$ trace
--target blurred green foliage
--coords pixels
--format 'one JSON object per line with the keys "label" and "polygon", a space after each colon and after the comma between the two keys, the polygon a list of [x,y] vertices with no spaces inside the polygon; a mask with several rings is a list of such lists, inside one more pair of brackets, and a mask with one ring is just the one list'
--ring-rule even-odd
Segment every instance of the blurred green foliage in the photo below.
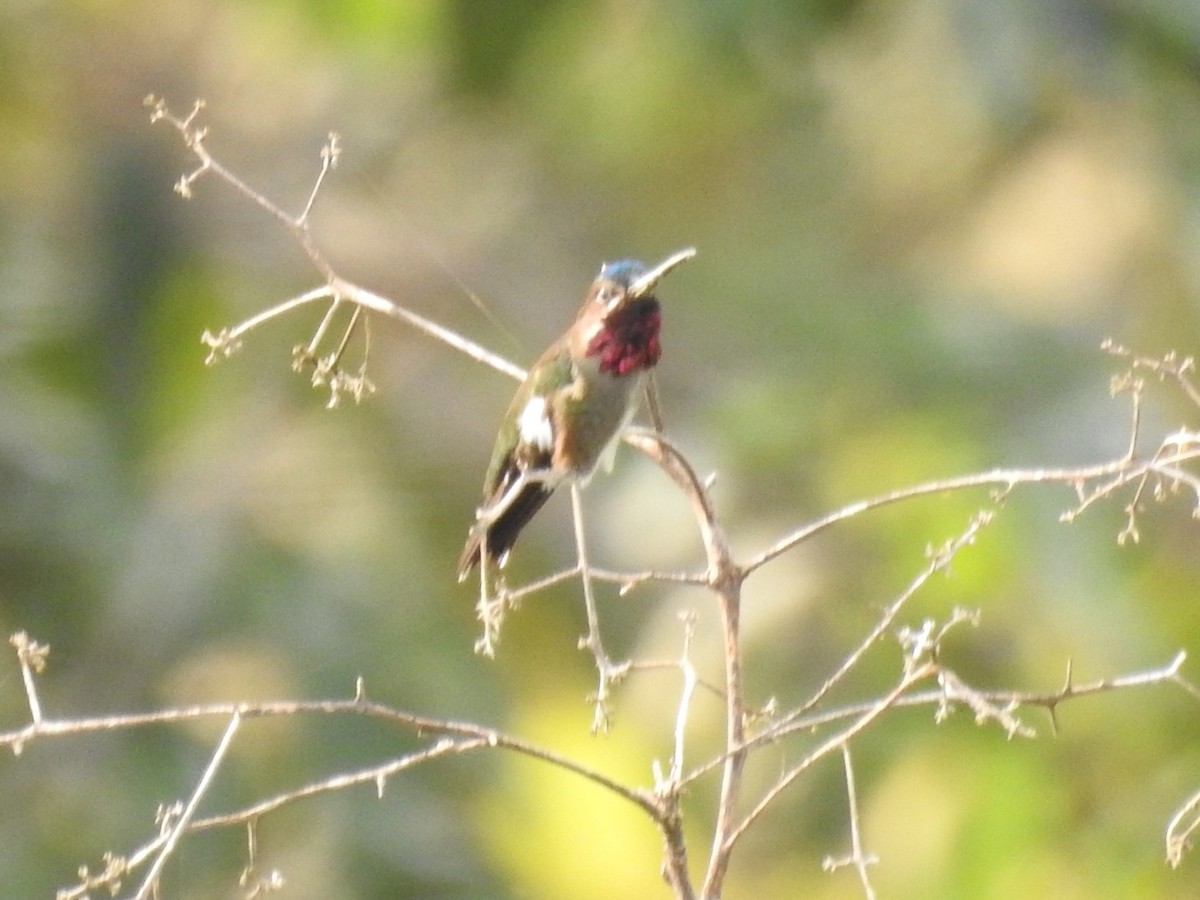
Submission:
{"label": "blurred green foliage", "polygon": [[[142,96],[159,92],[180,112],[203,96],[215,154],[290,210],[303,205],[326,131],[342,134],[345,156],[317,202],[313,228],[341,273],[526,362],[566,323],[601,260],[698,246],[700,257],[664,284],[666,354],[659,377],[668,428],[702,471],[720,471],[716,498],[736,549],[754,553],[790,527],[874,492],[997,465],[1071,465],[1113,458],[1126,442],[1128,408],[1107,398],[1106,335],[1149,354],[1200,347],[1200,11],[1177,0],[993,3],[983,0],[478,2],[470,0],[17,2],[0,11],[0,624],[53,646],[42,688],[48,715],[78,716],[215,700],[349,696],[361,674],[371,695],[422,713],[494,723],[647,785],[650,759],[667,759],[678,679],[648,674],[621,688],[613,736],[588,736],[590,661],[574,649],[583,614],[573,588],[529,600],[510,621],[496,661],[474,657],[473,592],[452,577],[509,382],[391,323],[374,323],[369,370],[380,391],[366,405],[332,411],[289,370],[290,348],[308,338],[313,313],[255,331],[235,358],[206,370],[198,336],[314,285],[316,278],[283,230],[211,177],[184,203],[170,186],[194,164],[169,129],[149,126]],[[1037,740],[1009,740],[963,713],[936,727],[928,710],[895,713],[857,744],[864,825],[881,897],[1194,897],[1197,861],[1171,872],[1162,861],[1161,830],[1174,807],[1200,784],[1200,716],[1183,694],[1159,688],[1103,695],[1061,708],[1058,735],[1034,712]],[[379,801],[365,789],[295,804],[260,823],[260,863],[283,870],[290,898],[666,896],[657,874],[659,837],[619,800],[525,760],[483,753],[397,776]],[[908,612],[906,622],[978,606],[983,623],[951,638],[950,662],[982,685],[1053,690],[1071,659],[1080,682],[1158,665],[1200,644],[1198,536],[1185,499],[1144,513],[1140,546],[1118,548],[1119,502],[1061,526],[1068,490],[1019,490],[990,529]],[[45,897],[106,850],[126,853],[151,836],[156,805],[189,794],[221,729],[211,725],[35,743],[0,765],[0,874],[6,896]],[[923,549],[960,532],[986,494],[928,499],[857,520],[780,561],[747,584],[746,633],[751,702],[805,698],[924,564]],[[840,771],[818,768],[765,817],[736,856],[727,897],[858,897],[853,873],[822,874],[819,860],[849,845]],[[376,724],[303,719],[248,725],[207,806],[215,812],[413,747],[412,738]],[[674,488],[629,453],[589,490],[597,556],[605,565],[695,565],[700,552]],[[679,653],[679,610],[699,610],[698,665],[719,680],[710,597],[646,592],[602,601],[613,652],[663,658]],[[243,834],[190,837],[166,872],[163,897],[228,897],[244,861]],[[565,503],[531,526],[512,563],[513,580],[546,572],[570,558]],[[1198,412],[1163,386],[1145,410],[1148,435],[1163,434]],[[0,717],[14,727],[27,717],[16,661],[0,668]],[[697,700],[692,758],[716,748],[718,705]],[[710,790],[688,798],[696,862],[703,854]],[[764,752],[749,781],[760,786],[800,750]],[[505,324],[498,329],[472,307],[472,292]]]}

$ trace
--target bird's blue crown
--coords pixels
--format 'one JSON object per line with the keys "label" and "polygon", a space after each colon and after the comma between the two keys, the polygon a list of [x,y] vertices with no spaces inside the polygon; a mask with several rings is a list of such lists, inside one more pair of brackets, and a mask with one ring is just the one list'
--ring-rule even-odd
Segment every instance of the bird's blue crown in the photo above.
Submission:
{"label": "bird's blue crown", "polygon": [[635,280],[647,272],[646,266],[639,260],[631,259],[624,259],[607,263],[601,266],[600,277],[623,285],[627,287]]}

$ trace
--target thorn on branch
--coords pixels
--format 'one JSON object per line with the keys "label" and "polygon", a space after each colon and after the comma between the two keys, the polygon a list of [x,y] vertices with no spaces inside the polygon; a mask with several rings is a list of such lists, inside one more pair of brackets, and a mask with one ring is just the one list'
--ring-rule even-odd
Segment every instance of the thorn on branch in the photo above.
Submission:
{"label": "thorn on branch", "polygon": [[1073,678],[1073,659],[1068,657],[1067,661],[1065,681],[1059,693],[1059,697],[1063,699],[1070,697],[1074,689]]}

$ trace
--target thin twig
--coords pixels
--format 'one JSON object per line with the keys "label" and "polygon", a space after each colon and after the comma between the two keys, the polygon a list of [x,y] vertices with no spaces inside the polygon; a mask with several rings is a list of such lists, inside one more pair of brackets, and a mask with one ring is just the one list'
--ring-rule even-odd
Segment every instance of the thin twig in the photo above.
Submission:
{"label": "thin twig", "polygon": [[644,792],[628,787],[596,770],[553,751],[491,728],[473,723],[421,716],[364,698],[356,699],[212,704],[173,708],[144,713],[120,714],[72,719],[44,719],[39,723],[0,733],[0,746],[24,745],[36,739],[81,735],[213,718],[226,719],[236,714],[242,719],[282,717],[301,715],[355,715],[387,721],[419,734],[438,734],[478,740],[474,746],[509,750],[562,768],[612,791],[653,814],[655,805]]}
{"label": "thin twig", "polygon": [[687,725],[692,697],[700,681],[690,658],[691,645],[694,634],[695,616],[691,612],[682,615],[684,626],[683,647],[679,661],[670,666],[679,670],[684,678],[676,715],[673,752],[668,772],[663,773],[657,759],[653,763],[655,794],[660,800],[659,827],[664,837],[664,851],[663,874],[675,893],[677,900],[691,900],[695,896],[687,864],[687,846],[684,838],[681,799],[682,773]]}
{"label": "thin twig", "polygon": [[[997,706],[1035,706],[1045,708],[1052,716],[1059,705],[1066,701],[1112,691],[1170,683],[1178,686],[1200,701],[1200,689],[1178,674],[1187,655],[1181,650],[1169,663],[1159,667],[1126,675],[1100,679],[1083,685],[1076,685],[1070,679],[1060,688],[1051,692],[983,689],[973,688],[974,694]],[[878,699],[842,704],[830,710],[804,712],[799,708],[746,740],[745,749],[753,749],[776,742],[793,735],[808,735],[822,728],[862,716],[876,707]],[[944,688],[938,687],[929,690],[912,692],[896,698],[891,705],[896,709],[929,706],[938,707],[947,700]],[[719,756],[691,770],[684,779],[685,787],[722,764],[723,757]]]}
{"label": "thin twig", "polygon": [[699,681],[695,667],[691,661],[690,654],[696,621],[694,613],[685,613],[683,617],[684,621],[684,634],[683,647],[679,662],[679,667],[683,680],[677,712],[674,733],[674,747],[671,762],[669,778],[672,784],[679,784],[682,775],[686,738],[686,729],[688,721],[691,701]]}
{"label": "thin twig", "polygon": [[[36,683],[36,675],[44,670],[50,647],[31,639],[25,631],[19,631],[10,636],[10,643],[16,648],[32,724],[35,729],[44,721]],[[14,752],[20,753],[21,743],[13,744]]]}
{"label": "thin twig", "polygon": [[847,857],[837,859],[829,857],[824,860],[823,867],[829,873],[849,864],[855,868],[867,900],[874,900],[875,894],[869,875],[868,867],[876,863],[877,858],[864,852],[861,837],[860,815],[852,760],[848,743],[842,743],[841,748],[847,793],[851,839],[851,854]]}
{"label": "thin twig", "polygon": [[913,686],[936,672],[936,666],[931,663],[926,663],[912,669],[886,694],[873,703],[845,729],[831,737],[809,753],[776,781],[728,835],[726,851],[731,851],[734,845],[757,819],[771,806],[775,799],[816,762],[822,759],[860,733],[886,711],[894,707],[901,696]]}
{"label": "thin twig", "polygon": [[436,339],[476,361],[486,365],[518,381],[525,379],[526,371],[497,354],[449,329],[367,289],[337,277],[331,280],[330,285],[336,294],[358,305],[405,323],[429,337]]}
{"label": "thin twig", "polygon": [[612,680],[620,667],[614,665],[604,649],[600,631],[599,617],[589,567],[583,508],[582,489],[578,482],[571,481],[571,498],[578,567],[583,590],[588,630],[587,635],[579,641],[580,648],[587,648],[592,654],[598,672],[598,683],[594,701],[593,732],[607,732],[610,723],[609,714],[609,692]]}
{"label": "thin twig", "polygon": [[241,716],[235,711],[205,770],[186,806],[167,832],[160,851],[148,870],[140,887],[135,896],[135,900],[146,900],[157,887],[159,877],[166,862],[173,852],[181,835],[187,831],[201,800],[207,792],[229,748],[241,722]]}
{"label": "thin twig", "polygon": [[931,481],[888,492],[849,504],[799,528],[792,531],[752,558],[744,566],[748,573],[752,572],[820,532],[865,512],[918,497],[977,487],[997,487],[1006,493],[1018,484],[1050,482],[1071,484],[1120,473],[1128,466],[1123,458],[1108,463],[1072,468],[1047,468],[1025,469],[999,468],[958,477]]}
{"label": "thin twig", "polygon": [[1200,792],[1196,792],[1173,814],[1166,827],[1166,852],[1168,863],[1175,869],[1181,864],[1184,855],[1191,846],[1193,836],[1200,827],[1200,815],[1196,814],[1200,806]]}
{"label": "thin twig", "polygon": [[991,522],[992,514],[987,511],[981,511],[973,516],[964,532],[931,555],[929,564],[913,580],[887,607],[872,629],[854,650],[846,656],[835,671],[797,712],[783,719],[781,724],[786,724],[791,717],[800,715],[816,706],[858,663],[871,647],[886,633],[901,610],[908,602],[934,575],[947,567],[962,548],[974,542],[979,531]]}
{"label": "thin twig", "polygon": [[322,165],[312,187],[308,200],[300,215],[296,218],[296,222],[302,224],[307,222],[321,187],[328,173],[336,166],[340,156],[340,136],[335,132],[330,132],[327,141],[321,152]]}
{"label": "thin twig", "polygon": [[382,797],[387,781],[391,776],[420,764],[448,756],[461,754],[490,746],[485,738],[458,739],[442,738],[426,748],[403,756],[380,765],[332,776],[261,800],[244,808],[198,820],[192,826],[192,831],[201,831],[241,824],[259,819],[265,815],[298,800],[366,784],[373,785],[378,796]]}

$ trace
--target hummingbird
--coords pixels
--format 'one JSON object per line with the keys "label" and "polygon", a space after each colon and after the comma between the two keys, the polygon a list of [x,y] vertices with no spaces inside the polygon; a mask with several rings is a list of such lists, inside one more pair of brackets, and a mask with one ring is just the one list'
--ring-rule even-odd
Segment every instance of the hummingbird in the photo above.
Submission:
{"label": "hummingbird", "polygon": [[483,484],[483,501],[458,562],[458,581],[464,581],[485,556],[503,567],[520,532],[560,485],[574,480],[583,485],[601,464],[610,469],[619,435],[632,418],[646,371],[656,365],[660,357],[661,305],[652,292],[663,276],[695,255],[695,248],[686,248],[651,268],[632,258],[603,264],[569,330],[542,353],[518,388],[502,421]]}

